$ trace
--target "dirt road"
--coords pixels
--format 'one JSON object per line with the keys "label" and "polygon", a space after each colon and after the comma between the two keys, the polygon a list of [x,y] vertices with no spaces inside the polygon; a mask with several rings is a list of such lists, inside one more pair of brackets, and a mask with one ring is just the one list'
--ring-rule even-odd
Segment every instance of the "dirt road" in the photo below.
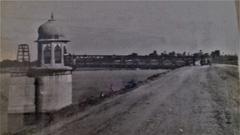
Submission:
{"label": "dirt road", "polygon": [[186,67],[175,70],[154,81],[142,86],[131,92],[111,98],[96,106],[92,107],[72,118],[62,126],[58,125],[54,125],[46,130],[41,131],[45,135],[47,131],[51,135],[234,135],[239,133],[237,128],[239,121],[239,111],[237,107],[239,104],[239,96],[238,73],[236,67],[219,65],[210,67],[206,66]]}

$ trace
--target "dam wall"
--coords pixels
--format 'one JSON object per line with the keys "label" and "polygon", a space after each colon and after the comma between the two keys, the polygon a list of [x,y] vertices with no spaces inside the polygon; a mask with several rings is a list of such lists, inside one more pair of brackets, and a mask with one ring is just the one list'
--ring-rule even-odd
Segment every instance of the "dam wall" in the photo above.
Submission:
{"label": "dam wall", "polygon": [[38,104],[39,108],[38,108],[40,112],[53,112],[72,104],[72,75],[70,74],[61,74],[63,75],[44,76],[37,77],[38,84],[39,86],[38,90],[39,92],[38,96],[39,100]]}
{"label": "dam wall", "polygon": [[1,115],[0,132],[1,134],[8,133],[15,133],[19,131],[25,127],[28,122],[27,119],[29,119],[27,114],[46,113],[51,112],[55,112],[67,106],[72,104],[72,76],[71,72],[61,72],[57,74],[50,75],[46,75],[28,76],[27,73],[19,73],[1,73],[1,78],[0,82],[1,90]]}

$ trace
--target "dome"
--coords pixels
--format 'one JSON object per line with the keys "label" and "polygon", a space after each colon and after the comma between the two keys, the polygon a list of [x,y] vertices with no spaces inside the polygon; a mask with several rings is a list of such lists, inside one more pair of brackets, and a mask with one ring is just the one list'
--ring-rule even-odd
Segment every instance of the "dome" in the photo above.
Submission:
{"label": "dome", "polygon": [[51,16],[51,19],[50,19],[39,27],[38,32],[38,39],[59,39],[65,36],[63,34],[61,31],[60,27],[57,23],[53,16],[53,13]]}

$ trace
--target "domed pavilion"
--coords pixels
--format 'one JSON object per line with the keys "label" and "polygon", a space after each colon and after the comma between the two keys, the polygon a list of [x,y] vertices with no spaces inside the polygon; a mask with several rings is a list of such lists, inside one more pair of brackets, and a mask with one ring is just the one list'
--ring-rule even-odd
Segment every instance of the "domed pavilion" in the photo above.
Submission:
{"label": "domed pavilion", "polygon": [[53,12],[50,19],[39,27],[38,30],[38,38],[36,42],[38,43],[38,66],[42,67],[43,68],[60,68],[64,67],[64,49],[67,43],[70,42],[70,41],[66,39],[62,31],[60,26],[54,18]]}
{"label": "domed pavilion", "polygon": [[38,28],[38,39],[36,40],[38,47],[38,67],[33,67],[29,70],[28,75],[30,77],[34,77],[34,91],[35,99],[34,97],[35,109],[35,113],[55,112],[63,108],[72,104],[72,68],[70,67],[64,66],[64,48],[69,41],[65,38],[60,26],[54,18],[53,13],[50,19]]}

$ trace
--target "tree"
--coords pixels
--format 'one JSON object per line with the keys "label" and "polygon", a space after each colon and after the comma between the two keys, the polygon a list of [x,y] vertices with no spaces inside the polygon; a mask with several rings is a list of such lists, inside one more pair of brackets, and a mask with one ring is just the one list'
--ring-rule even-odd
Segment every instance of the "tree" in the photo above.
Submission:
{"label": "tree", "polygon": [[176,55],[175,51],[172,51],[171,53],[170,51],[168,55],[171,56],[175,56]]}
{"label": "tree", "polygon": [[153,52],[148,55],[150,56],[158,56],[157,51],[155,49]]}
{"label": "tree", "polygon": [[135,57],[139,56],[138,55],[137,53],[133,52],[134,53],[130,54],[130,56]]}

